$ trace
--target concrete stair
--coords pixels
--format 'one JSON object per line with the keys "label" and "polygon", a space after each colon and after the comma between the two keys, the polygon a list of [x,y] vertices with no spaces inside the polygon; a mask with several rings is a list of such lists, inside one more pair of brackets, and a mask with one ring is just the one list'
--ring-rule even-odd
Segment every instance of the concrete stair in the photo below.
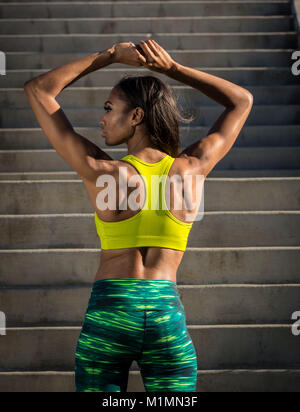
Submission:
{"label": "concrete stair", "polygon": [[[255,96],[253,109],[234,146],[209,175],[205,183],[205,214],[202,220],[194,223],[186,251],[178,272],[178,287],[185,310],[188,329],[198,354],[197,392],[292,392],[300,389],[300,337],[292,334],[292,314],[300,309],[300,77],[291,74],[292,52],[299,47],[297,25],[290,1],[157,1],[126,1],[95,1],[87,6],[84,1],[48,2],[20,0],[16,3],[1,0],[0,50],[6,53],[7,75],[0,77],[0,308],[6,315],[6,335],[0,336],[0,392],[74,392],[74,353],[99,259],[99,243],[94,224],[93,209],[81,179],[56,152],[45,137],[34,116],[23,91],[23,82],[51,69],[121,41],[138,41],[149,38],[156,40],[180,63],[221,77],[247,88]],[[127,154],[123,144],[113,149],[104,144],[97,121],[103,114],[103,102],[114,84],[125,74],[146,74],[146,69],[115,64],[84,77],[62,92],[57,99],[76,130],[98,145],[116,160]],[[161,74],[153,74],[171,85],[185,114],[196,116],[189,127],[181,126],[182,149],[204,136],[224,109],[199,92]],[[127,392],[145,392],[137,363],[132,362]]]}

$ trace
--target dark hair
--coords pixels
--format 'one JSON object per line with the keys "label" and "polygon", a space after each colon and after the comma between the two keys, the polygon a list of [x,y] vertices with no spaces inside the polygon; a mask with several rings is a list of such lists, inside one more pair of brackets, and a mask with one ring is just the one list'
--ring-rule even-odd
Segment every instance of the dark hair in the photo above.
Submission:
{"label": "dark hair", "polygon": [[174,95],[170,86],[166,84],[158,78],[153,76],[139,76],[125,75],[114,87],[123,94],[123,98],[127,103],[128,111],[140,106],[144,112],[144,117],[142,123],[144,122],[150,136],[150,140],[153,146],[173,157],[177,157],[180,143],[179,128],[179,121],[186,123],[191,122],[195,118],[184,119],[178,109],[178,98]]}

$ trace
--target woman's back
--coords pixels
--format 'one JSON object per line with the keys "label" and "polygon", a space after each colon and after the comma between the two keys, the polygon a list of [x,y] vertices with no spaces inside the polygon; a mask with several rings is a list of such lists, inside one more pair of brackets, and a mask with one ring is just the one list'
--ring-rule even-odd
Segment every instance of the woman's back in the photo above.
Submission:
{"label": "woman's back", "polygon": [[[135,166],[127,161],[119,160],[105,161],[101,160],[98,164],[94,164],[95,172],[95,182],[84,182],[96,213],[96,223],[109,222],[116,223],[116,227],[120,227],[117,222],[124,221],[135,216],[141,211],[141,207],[136,210],[131,209],[128,200],[132,192],[140,188],[141,200],[139,194],[135,201],[143,206],[145,201],[145,186],[138,183],[128,186],[129,180],[140,175]],[[172,239],[169,238],[171,246],[166,247],[150,246],[143,246],[115,249],[112,241],[111,249],[102,250],[100,263],[95,280],[110,278],[140,278],[163,279],[176,281],[177,270],[185,250],[172,249]],[[151,175],[151,165],[164,163],[167,159],[173,160],[166,178],[170,179],[176,175],[180,177],[181,186],[170,184],[170,205],[169,210],[175,221],[179,221],[188,225],[179,225],[178,230],[182,229],[191,227],[201,203],[200,190],[202,193],[202,187],[197,186],[196,177],[199,171],[188,156],[184,155],[174,159],[161,151],[154,159],[148,159],[141,153],[137,156],[129,156],[139,163],[149,165]],[[116,184],[116,209],[100,210],[97,206],[96,198],[103,190],[106,204],[108,200],[106,195],[108,186],[96,187],[97,178],[103,174],[111,176]],[[127,177],[125,186],[120,180],[120,168],[126,168],[126,173],[121,175]],[[193,189],[188,192],[184,192],[184,179],[190,176],[186,187]],[[177,204],[175,199],[181,196],[182,201]],[[189,200],[194,202],[193,209]],[[165,199],[167,199],[167,194],[165,190]],[[109,188],[113,191],[113,185]],[[131,226],[135,222],[130,222]],[[110,227],[115,225],[106,225]]]}

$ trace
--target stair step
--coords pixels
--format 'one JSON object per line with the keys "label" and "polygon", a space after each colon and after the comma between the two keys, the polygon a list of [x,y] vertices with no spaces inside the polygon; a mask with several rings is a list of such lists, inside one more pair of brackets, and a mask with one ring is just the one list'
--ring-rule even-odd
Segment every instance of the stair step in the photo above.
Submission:
{"label": "stair step", "polygon": [[[258,247],[235,247],[231,248],[205,247],[187,247],[177,273],[177,285],[183,285],[187,284],[194,285],[227,284],[267,284],[271,285],[282,284],[295,284],[300,283],[300,246],[291,247]],[[63,248],[61,249],[24,249],[0,250],[0,286],[29,286],[33,285],[50,286],[91,285],[94,281],[100,259],[100,249],[71,249]],[[199,270],[199,262],[201,262],[201,267]]]}
{"label": "stair step", "polygon": [[27,17],[34,18],[57,18],[92,17],[96,16],[107,17],[141,17],[145,16],[152,17],[174,17],[187,15],[190,16],[213,16],[220,15],[224,16],[253,15],[289,15],[291,12],[291,6],[289,1],[260,2],[247,2],[234,1],[230,2],[218,1],[187,1],[183,2],[175,1],[162,2],[142,1],[131,1],[129,8],[127,2],[109,2],[97,3],[91,2],[87,8],[84,0],[80,2],[61,2],[57,4],[50,2],[31,4],[20,4],[13,2],[8,4],[4,3],[1,6],[2,18],[23,18]]}
{"label": "stair step", "polygon": [[[257,67],[258,61],[262,68],[283,66],[290,67],[291,63],[291,56],[295,49],[289,49],[236,49],[220,50],[216,49],[208,50],[165,50],[170,54],[172,58],[180,64],[190,67],[198,66],[201,61],[202,67],[232,67],[253,67]],[[88,53],[47,53],[18,51],[20,52],[6,52],[6,67],[8,70],[13,69],[35,69],[54,68],[68,63],[86,56]],[[125,73],[129,66],[117,63],[112,66],[115,68],[122,68]],[[149,73],[149,70],[144,68],[145,73]],[[96,52],[94,47],[93,52]]]}
{"label": "stair step", "polygon": [[[55,98],[63,108],[67,108],[86,107],[99,105],[103,104],[110,92],[112,87],[71,87],[64,90]],[[254,98],[255,105],[280,104],[300,104],[300,85],[288,85],[280,86],[274,85],[272,86],[248,86],[247,90],[253,94]],[[219,107],[218,103],[196,89],[186,86],[171,86],[175,97],[177,98],[179,106],[188,110],[191,106],[198,105],[212,106]],[[0,106],[5,107],[14,108],[23,107],[28,105],[28,99],[23,88],[0,88]]]}
{"label": "stair step", "polygon": [[[283,392],[298,391],[300,383],[299,339],[292,332],[292,314],[298,310],[300,282],[300,94],[299,77],[292,74],[292,57],[299,35],[292,2],[267,0],[152,1],[136,0],[93,1],[21,0],[15,2],[0,0],[0,48],[6,55],[6,76],[0,76],[0,230],[0,310],[6,314],[6,335],[0,341],[0,392],[48,392],[75,392],[74,367],[76,346],[100,258],[101,246],[94,223],[94,212],[81,178],[56,152],[35,118],[23,89],[24,83],[38,75],[118,42],[154,39],[180,64],[210,73],[247,88],[254,96],[254,107],[234,146],[209,175],[206,181],[205,212],[193,225],[186,252],[178,269],[177,284],[186,315],[187,327],[197,353],[197,392]],[[146,68],[115,64],[82,78],[56,97],[74,128],[118,160],[128,152],[125,144],[112,149],[101,136],[98,122],[104,113],[102,106],[112,87],[126,74],[150,75]],[[186,117],[195,115],[194,123],[180,127],[182,150],[205,136],[224,109],[202,93],[162,74],[154,75],[172,86]],[[146,392],[137,362],[133,360],[129,373],[127,392]]]}
{"label": "stair step", "polygon": [[[234,148],[241,147],[256,147],[260,146],[271,147],[275,147],[300,146],[300,125],[277,125],[275,126],[244,126],[234,144]],[[43,132],[41,128],[2,128],[0,131],[0,150],[12,150],[53,149],[53,147]],[[187,127],[180,127],[181,144],[182,150],[196,141],[206,137],[210,127],[192,126]],[[84,136],[90,140],[95,144],[99,146],[99,140],[100,136],[99,127],[75,127],[76,132]],[[105,151],[112,147],[105,144],[105,142],[102,138],[100,148]],[[117,146],[121,149],[128,149],[124,143]],[[77,173],[75,177],[74,172],[68,172],[74,175],[72,178],[77,178]]]}
{"label": "stair step", "polygon": [[[194,344],[197,355],[198,370],[217,369],[246,369],[250,368],[269,369],[300,369],[299,339],[292,334],[291,328],[293,321],[289,324],[278,325],[187,325],[188,331]],[[57,327],[37,327],[7,328],[5,338],[1,340],[1,351],[0,368],[1,372],[12,370],[25,371],[47,371],[52,370],[69,371],[73,369],[77,341],[82,327]],[[129,370],[139,370],[135,360]]]}
{"label": "stair step", "polygon": [[[31,3],[43,3],[48,2],[59,3],[63,0],[17,0],[19,1],[14,3],[24,3],[26,4]],[[93,3],[106,3],[110,4],[115,3],[127,1],[125,2],[132,2],[136,4],[137,0],[93,0]],[[271,2],[278,1],[278,0],[251,0],[251,2]],[[71,0],[69,1],[80,3],[87,3],[83,0]],[[247,2],[249,2],[249,0],[234,0],[236,3]],[[10,3],[13,1],[11,0],[1,0],[1,3]],[[149,0],[139,0],[140,3],[147,2],[149,2]],[[203,2],[203,0],[191,0],[194,2]],[[151,0],[151,2],[155,2],[155,1],[159,2],[162,0]],[[223,0],[223,1],[227,2],[232,2],[233,0]],[[168,1],[174,2],[174,0],[164,0],[166,2],[170,2]],[[220,0],[211,0],[213,3],[213,1],[220,2]]]}
{"label": "stair step", "polygon": [[[194,67],[196,70],[203,71],[245,87],[252,86],[272,86],[299,85],[299,81],[298,77],[292,74],[290,67],[226,67],[214,68]],[[112,64],[109,69],[102,69],[91,73],[76,81],[76,87],[112,87],[125,75],[124,69],[115,69]],[[31,70],[27,69],[7,70],[5,76],[0,76],[0,88],[23,88],[25,82],[48,71],[47,69],[35,69]],[[156,77],[167,83],[171,86],[185,86],[176,80],[159,73],[154,73]],[[140,76],[145,74],[145,69],[136,67],[131,69],[128,67],[126,70],[126,74]],[[62,93],[70,89],[66,88]]]}
{"label": "stair step", "polygon": [[[223,370],[197,370],[197,385],[196,392],[298,392],[300,384],[300,369],[285,369],[281,370],[275,369],[264,370],[250,369]],[[75,392],[75,379],[74,372],[58,371],[39,371],[35,372],[29,371],[15,371],[11,372],[0,372],[0,392]],[[141,375],[139,371],[130,371],[127,388],[127,392],[145,392]]]}
{"label": "stair step", "polygon": [[105,49],[116,43],[132,41],[134,43],[138,43],[146,37],[156,41],[166,49],[190,50],[207,49],[272,49],[297,48],[297,31],[290,32],[245,33],[160,33],[144,34],[146,33],[134,33],[129,35],[125,33],[109,34],[64,34],[60,35],[56,34],[45,34],[30,35],[26,34],[14,35],[0,35],[0,49],[7,52],[26,51],[33,52],[37,51],[41,53],[45,52],[49,53],[54,52],[59,53],[68,52],[68,53],[79,50],[85,50],[86,54],[95,53],[95,43],[100,50]]}
{"label": "stair step", "polygon": [[[256,105],[254,104],[245,125],[252,126],[265,125],[283,125],[300,124],[300,105],[286,105]],[[28,107],[22,107],[12,108],[2,107],[0,114],[0,127],[10,128],[13,127],[38,127],[40,126],[31,108],[28,103]],[[98,107],[94,106],[70,108],[64,108],[64,112],[74,127],[80,127],[97,126],[104,113],[103,102]],[[222,113],[225,109],[220,105],[218,106],[198,106],[190,107],[183,112],[185,117],[189,118],[193,116],[194,119],[192,124],[195,126],[204,126],[211,127]],[[99,136],[100,134],[100,125],[99,127]]]}
{"label": "stair step", "polygon": [[[24,3],[26,4],[31,3],[43,3],[48,2],[59,3],[63,0],[17,0],[19,1],[14,3]],[[110,4],[115,3],[127,1],[125,2],[135,2],[138,0],[93,0],[93,3],[106,3]],[[251,0],[251,2],[271,2],[278,1],[278,0]],[[83,0],[71,0],[69,1],[80,3],[87,3]],[[249,0],[234,0],[237,3],[245,2],[249,2]],[[11,0],[1,0],[1,3],[10,3],[13,1]],[[140,3],[147,2],[149,2],[149,0],[139,0]],[[193,0],[193,2],[203,2],[203,0]],[[155,2],[155,1],[159,2],[162,0],[151,0],[151,2]],[[228,2],[226,1],[232,2],[233,0],[222,0],[226,2]],[[167,2],[169,1],[174,2],[174,0],[163,0]],[[220,2],[220,0],[211,0],[213,3],[213,1]]]}
{"label": "stair step", "polygon": [[202,32],[207,33],[213,29],[216,32],[261,32],[290,31],[294,29],[294,19],[293,15],[279,15],[259,16],[230,16],[168,17],[114,17],[110,18],[100,17],[57,18],[21,18],[1,19],[0,34],[44,34],[82,34],[121,33],[169,33],[177,32],[198,33]]}
{"label": "stair step", "polygon": [[[298,246],[300,238],[300,211],[247,211],[243,212],[206,212],[201,221],[195,221],[189,236],[188,247],[237,247],[260,246]],[[70,213],[64,214],[18,215],[0,215],[0,227],[2,235],[0,239],[0,249],[49,248],[93,248],[100,247],[100,242],[96,232],[93,213]]]}
{"label": "stair step", "polygon": [[[287,178],[247,178],[243,179],[227,178],[207,179],[204,184],[204,193],[205,211],[243,211],[300,210],[300,177]],[[5,215],[9,210],[9,214],[62,213],[93,213],[93,208],[83,182],[79,180],[53,180],[29,181],[9,180],[0,182],[0,191],[2,196],[0,203],[0,214]]]}
{"label": "stair step", "polygon": [[[292,177],[292,178],[300,176],[300,169],[247,169],[243,170],[214,170],[209,174],[209,178],[245,178],[264,177],[262,178],[271,177]],[[62,172],[6,172],[0,173],[0,181],[15,180],[20,180],[24,181],[31,180],[68,180],[68,179],[75,180],[81,180],[80,176],[75,172],[71,172],[64,171]]]}
{"label": "stair step", "polygon": [[[187,325],[217,325],[264,324],[282,324],[289,323],[298,306],[300,290],[300,284],[276,285],[231,285],[178,285],[180,298],[185,309]],[[73,286],[2,286],[0,292],[1,310],[5,313],[7,321],[6,326],[11,327],[66,325],[81,325],[84,319],[85,312],[91,292],[91,286]]]}
{"label": "stair step", "polygon": [[[244,147],[233,147],[227,155],[215,166],[214,170],[247,169],[261,169],[265,168],[274,169],[294,169],[299,168],[300,150],[300,145],[293,147],[256,147],[252,148]],[[0,150],[0,172],[50,172],[72,171],[71,166],[53,149],[44,149],[40,150]],[[104,151],[115,160],[119,160],[127,153],[126,149],[107,149]]]}

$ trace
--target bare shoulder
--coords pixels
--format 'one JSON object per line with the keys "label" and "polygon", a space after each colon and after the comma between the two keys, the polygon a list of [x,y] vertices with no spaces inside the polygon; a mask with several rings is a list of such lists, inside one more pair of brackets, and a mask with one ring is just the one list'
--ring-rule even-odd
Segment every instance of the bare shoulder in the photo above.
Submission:
{"label": "bare shoulder", "polygon": [[115,176],[116,172],[118,169],[117,161],[113,160],[101,159],[96,159],[92,157],[88,156],[88,163],[93,172],[91,178],[87,179],[82,178],[83,182],[86,186],[88,188],[95,187],[95,184],[99,176],[106,174],[110,175]]}
{"label": "bare shoulder", "polygon": [[102,159],[96,159],[92,157],[89,157],[88,161],[90,166],[93,170],[95,173],[95,175],[99,175],[103,173],[113,173],[118,167],[118,161],[111,159],[112,160]]}
{"label": "bare shoulder", "polygon": [[[131,172],[134,173],[136,172],[130,168],[130,164],[124,161],[120,160],[97,160],[90,158],[90,165],[95,172],[95,177],[97,177],[104,174],[108,174],[116,177],[117,179],[121,167],[128,167],[129,175]],[[188,173],[193,174],[198,174],[203,172],[203,168],[201,166],[201,162],[198,158],[194,156],[190,156],[186,154],[182,154],[178,157],[176,157],[172,167],[172,175],[177,173],[182,174]]]}
{"label": "bare shoulder", "polygon": [[184,174],[186,173],[195,175],[200,174],[204,176],[205,176],[204,171],[203,165],[200,159],[194,156],[190,156],[184,153],[183,153],[178,157],[176,158],[177,168],[178,172],[180,172]]}

